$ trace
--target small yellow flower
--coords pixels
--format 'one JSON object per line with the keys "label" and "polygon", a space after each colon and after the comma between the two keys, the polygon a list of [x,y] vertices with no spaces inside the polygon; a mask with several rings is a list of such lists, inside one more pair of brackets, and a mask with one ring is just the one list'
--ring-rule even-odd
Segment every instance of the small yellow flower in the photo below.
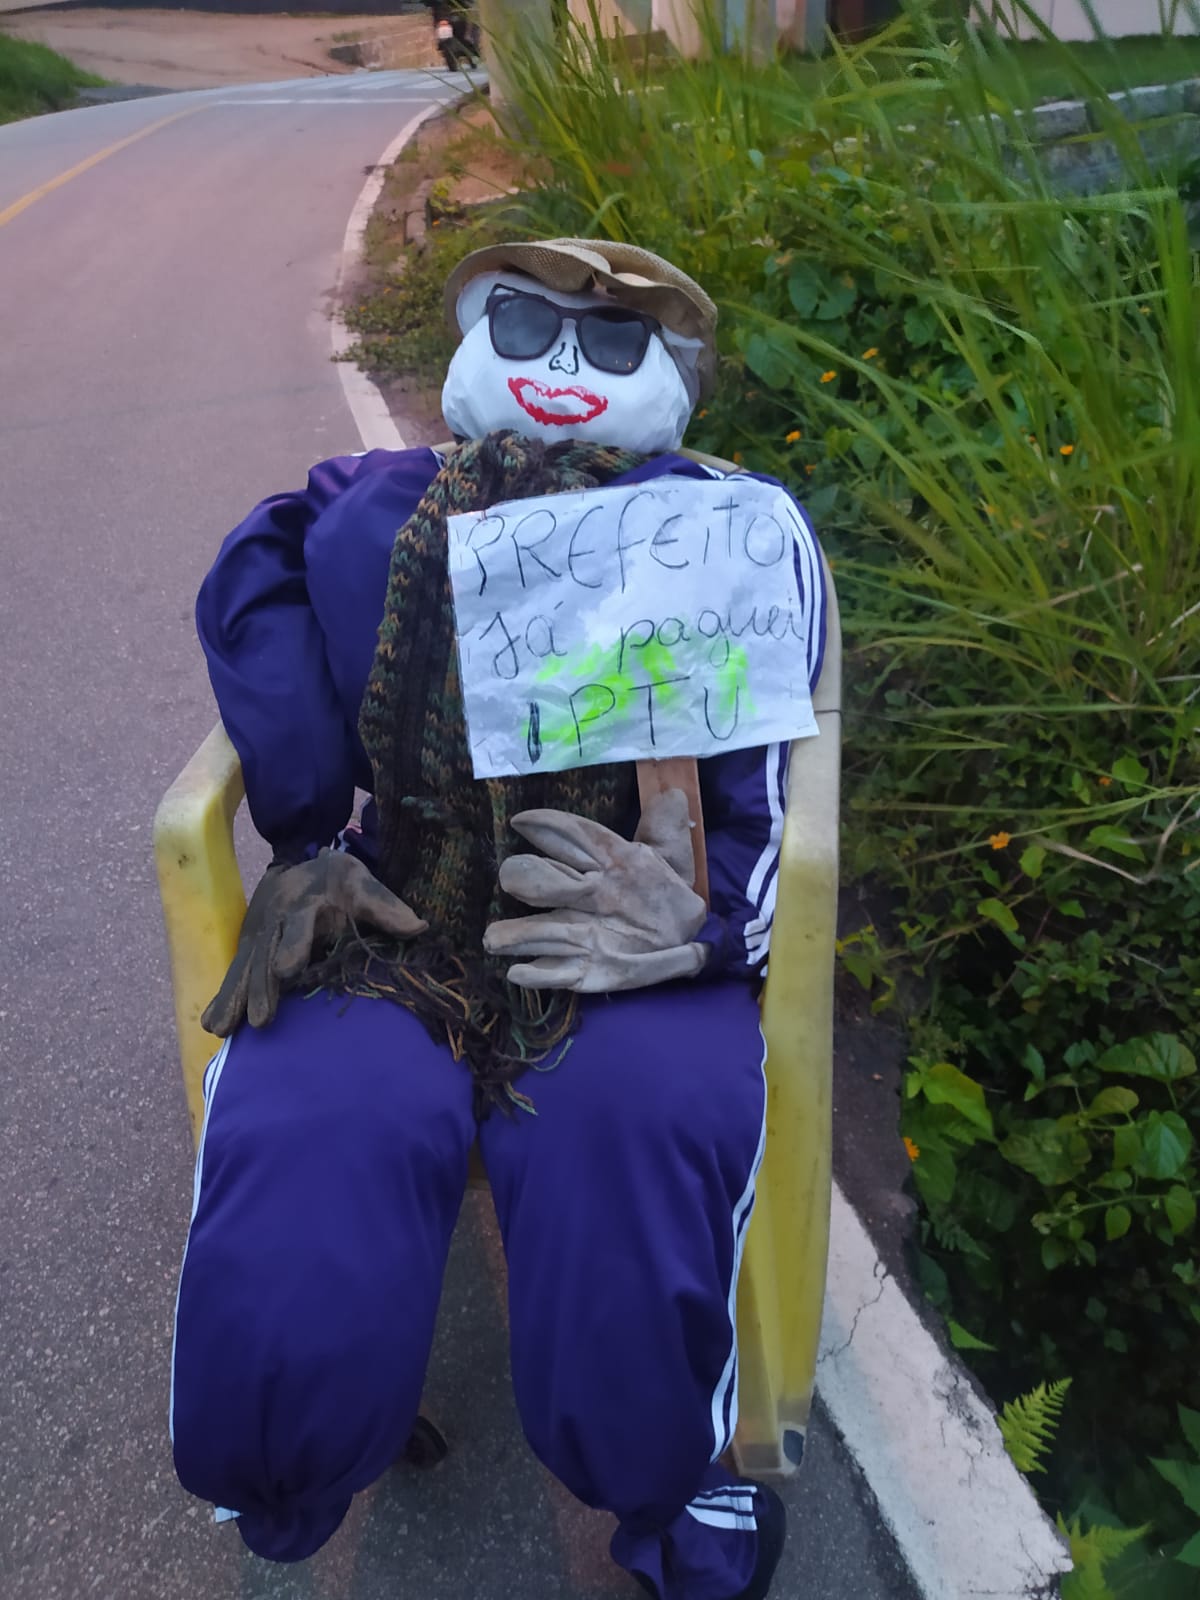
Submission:
{"label": "small yellow flower", "polygon": [[862,360],[871,360],[877,356],[879,352],[877,347],[871,347],[863,353]]}
{"label": "small yellow flower", "polygon": [[785,443],[792,444],[798,441],[802,436],[800,430],[791,430],[785,437]]}
{"label": "small yellow flower", "polygon": [[1113,779],[1109,776],[1101,776],[1098,780],[1099,785],[1104,788],[1111,786]]}
{"label": "small yellow flower", "polygon": [[914,1162],[920,1157],[920,1147],[908,1136],[903,1136],[903,1142],[905,1149],[910,1161]]}
{"label": "small yellow flower", "polygon": [[1148,306],[1143,306],[1139,308],[1141,316],[1149,316],[1151,313],[1151,308]]}
{"label": "small yellow flower", "polygon": [[742,455],[740,452],[734,451],[732,457],[733,462],[740,465],[742,461]]}
{"label": "small yellow flower", "polygon": [[825,384],[836,379],[837,374],[835,370],[828,370],[821,376],[820,383]]}
{"label": "small yellow flower", "polygon": [[1062,457],[1068,457],[1073,454],[1075,447],[1073,444],[1065,444],[1060,447],[1059,453]]}
{"label": "small yellow flower", "polygon": [[985,514],[990,517],[994,517],[996,514],[996,507],[993,505],[985,503],[982,508]]}
{"label": "small yellow flower", "polygon": [[697,413],[698,419],[704,419],[708,414],[707,408],[703,408]]}
{"label": "small yellow flower", "polygon": [[988,841],[993,851],[997,851],[1005,849],[1011,841],[1011,836],[1008,832],[1000,831],[990,836]]}
{"label": "small yellow flower", "polygon": [[807,475],[812,475],[816,470],[814,464],[806,464],[805,471]]}

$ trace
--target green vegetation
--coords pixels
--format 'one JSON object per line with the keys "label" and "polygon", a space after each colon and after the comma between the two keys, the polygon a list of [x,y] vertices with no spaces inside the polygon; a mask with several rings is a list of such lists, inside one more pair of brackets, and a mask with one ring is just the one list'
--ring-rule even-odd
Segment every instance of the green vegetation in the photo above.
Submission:
{"label": "green vegetation", "polygon": [[104,85],[105,80],[78,68],[71,62],[43,45],[14,39],[0,32],[0,124],[67,107],[74,102],[77,90],[83,87]]}
{"label": "green vegetation", "polygon": [[[1027,94],[1037,103],[1078,96],[1086,76],[1088,92],[1114,92],[1133,87],[1171,83],[1200,75],[1200,36],[1165,37],[1158,35],[1111,40],[1101,39],[1058,46],[1031,39],[995,49],[984,71],[990,92],[1018,101]],[[821,93],[831,86],[838,69],[836,57],[816,59],[796,57],[788,65],[797,86],[810,93]],[[873,57],[868,48],[859,57],[881,71],[903,78],[904,68],[886,48]]]}
{"label": "green vegetation", "polygon": [[1007,1450],[1011,1458],[1021,1471],[1028,1474],[1044,1470],[1045,1458],[1057,1429],[1070,1379],[1064,1378],[1048,1386],[1041,1382],[1028,1394],[1006,1404],[998,1415],[998,1424]]}
{"label": "green vegetation", "polygon": [[724,58],[653,74],[582,27],[507,62],[517,88],[512,149],[529,176],[526,192],[470,229],[448,227],[406,281],[428,294],[482,230],[621,237],[658,250],[701,280],[721,305],[721,385],[688,441],[796,485],[835,564],[847,635],[845,870],[886,909],[843,941],[843,968],[908,1030],[903,1129],[920,1203],[921,1278],[955,1339],[997,1397],[1041,1393],[1022,1444],[1079,1557],[1068,1600],[1194,1600],[1198,1474],[1192,1418],[1200,1407],[1197,1135],[1200,1127],[1200,311],[1193,170],[1151,164],[1134,129],[1098,96],[1115,82],[1092,59],[1129,66],[1140,54],[1099,44],[1090,54],[1047,42],[1033,59],[1062,76],[1052,91],[1094,99],[1125,170],[1123,191],[1084,199],[1064,194],[1024,115],[1049,80],[1026,77],[1030,54],[937,20],[917,5],[863,49],[839,51],[801,91],[793,65]]}
{"label": "green vegetation", "polygon": [[[1022,54],[914,13],[865,50],[839,53],[816,93],[799,94],[787,64],[676,66],[648,93],[632,74],[614,83],[609,53],[582,31],[552,60],[527,53],[511,67],[520,86],[521,142],[540,177],[523,219],[534,231],[624,236],[662,251],[714,290],[723,312],[723,386],[691,441],[799,484],[834,556],[850,641],[847,868],[885,894],[892,912],[849,950],[860,977],[901,1010],[912,1043],[903,1117],[921,1202],[924,1280],[997,1395],[1073,1380],[1044,1492],[1053,1506],[1095,1524],[1154,1525],[1110,1564],[1121,1594],[1187,1594],[1195,1575],[1172,1557],[1190,1535],[1185,1506],[1168,1503],[1151,1458],[1182,1459],[1175,1404],[1196,1405],[1200,1267],[1196,1246],[1197,1000],[1200,990],[1200,615],[1200,404],[1196,272],[1181,175],[1151,169],[1132,130],[1104,110],[1127,170],[1125,193],[1082,200],[1059,194],[1020,117],[1039,91],[1022,77]],[[1092,99],[1099,89],[1074,51],[1045,44],[1041,57]]]}
{"label": "green vegetation", "polygon": [[1069,46],[1073,67],[1067,71],[1052,51],[1039,41],[1029,41],[1012,46],[1011,55],[1017,77],[1007,87],[1019,94],[1022,81],[1036,100],[1047,100],[1068,97],[1078,92],[1082,73],[1086,73],[1102,91],[1111,92],[1134,86],[1170,83],[1200,75],[1200,36],[1166,37],[1159,35],[1074,43]]}
{"label": "green vegetation", "polygon": [[[399,271],[387,276],[361,298],[344,308],[345,324],[358,338],[348,356],[379,377],[409,376],[413,374],[443,373],[454,348],[443,311],[443,291],[447,274],[477,242],[476,233],[465,226],[435,237],[436,247],[423,252],[412,252]],[[366,260],[383,267],[395,250],[369,224],[366,242]]]}

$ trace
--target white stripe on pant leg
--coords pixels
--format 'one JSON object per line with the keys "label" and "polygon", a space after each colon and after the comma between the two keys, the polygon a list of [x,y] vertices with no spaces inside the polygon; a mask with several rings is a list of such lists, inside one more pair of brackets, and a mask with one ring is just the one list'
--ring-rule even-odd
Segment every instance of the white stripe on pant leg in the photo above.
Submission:
{"label": "white stripe on pant leg", "polygon": [[[745,1238],[754,1206],[756,1180],[761,1164],[765,1147],[768,1096],[765,1070],[767,1047],[760,1023],[759,1031],[762,1042],[762,1056],[760,1064],[763,1098],[762,1121],[757,1148],[746,1186],[734,1209],[732,1220],[734,1251],[728,1305],[731,1333],[731,1349],[713,1396],[712,1411],[714,1448],[711,1460],[716,1461],[729,1446],[736,1428],[738,1411],[737,1388],[737,1336],[736,1309],[737,1289]],[[729,1423],[725,1425],[724,1419],[727,1400],[729,1404]]]}
{"label": "white stripe on pant leg", "polygon": [[[191,1226],[199,1207],[202,1170],[206,1138],[213,1099],[232,1041],[227,1037],[207,1066],[203,1078],[205,1110],[194,1169],[192,1206],[189,1221],[189,1243]],[[178,1328],[178,1312],[183,1273],[187,1257],[186,1242],[178,1283],[173,1322],[169,1410],[169,1438],[174,1442],[175,1358]]]}
{"label": "white stripe on pant leg", "polygon": [[753,1493],[748,1490],[728,1494],[722,1498],[698,1494],[689,1505],[697,1511],[706,1510],[717,1510],[734,1511],[753,1516],[754,1510]]}
{"label": "white stripe on pant leg", "polygon": [[702,1524],[717,1528],[739,1531],[755,1531],[757,1527],[756,1518],[752,1515],[743,1515],[732,1511],[718,1510],[698,1510],[690,1505],[686,1508],[689,1515]]}

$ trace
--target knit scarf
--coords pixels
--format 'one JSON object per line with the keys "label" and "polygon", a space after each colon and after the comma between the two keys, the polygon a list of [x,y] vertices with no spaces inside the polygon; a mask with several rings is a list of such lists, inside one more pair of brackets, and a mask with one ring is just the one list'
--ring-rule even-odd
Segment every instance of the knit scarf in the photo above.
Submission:
{"label": "knit scarf", "polygon": [[499,890],[498,866],[522,845],[509,826],[512,815],[533,807],[555,807],[615,828],[632,810],[635,779],[630,764],[595,766],[559,773],[480,780],[473,776],[460,682],[452,594],[447,562],[447,521],[452,514],[486,509],[503,501],[598,487],[645,459],[633,453],[571,441],[550,445],[499,431],[453,449],[394,542],[377,647],[360,712],[359,733],[372,766],[379,823],[378,877],[429,923],[429,932],[408,943],[377,937],[365,930],[310,967],[303,980],[308,986],[387,997],[410,1010],[474,1075],[477,1116],[497,1103],[533,1109],[512,1081],[529,1067],[557,1063],[577,1020],[577,997],[569,991],[531,991],[507,983],[504,962],[483,953],[483,931],[492,920],[530,913]]}

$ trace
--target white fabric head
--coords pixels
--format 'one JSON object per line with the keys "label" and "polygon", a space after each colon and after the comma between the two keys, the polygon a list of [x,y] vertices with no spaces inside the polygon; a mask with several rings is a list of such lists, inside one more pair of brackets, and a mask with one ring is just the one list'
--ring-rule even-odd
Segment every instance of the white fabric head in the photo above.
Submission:
{"label": "white fabric head", "polygon": [[481,274],[468,282],[458,300],[457,315],[464,337],[448,368],[441,404],[447,425],[458,438],[476,438],[501,428],[552,442],[575,439],[654,454],[679,448],[698,393],[694,364],[703,344],[665,331],[651,337],[643,362],[635,372],[615,375],[597,370],[585,360],[573,321],[564,321],[560,336],[542,357],[508,361],[493,350],[485,311],[488,297],[496,286],[539,295],[569,311],[614,304],[612,297],[600,291],[571,294],[548,289],[530,277],[509,271]]}

